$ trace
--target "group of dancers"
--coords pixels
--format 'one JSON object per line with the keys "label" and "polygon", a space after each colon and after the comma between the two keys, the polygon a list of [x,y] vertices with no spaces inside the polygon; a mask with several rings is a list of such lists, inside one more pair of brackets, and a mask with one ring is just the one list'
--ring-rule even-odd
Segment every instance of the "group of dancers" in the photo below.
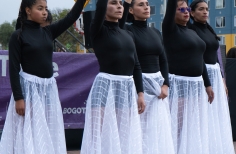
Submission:
{"label": "group of dancers", "polygon": [[[203,0],[195,0],[188,6],[186,0],[168,0],[166,12],[163,22],[161,35],[159,30],[147,26],[147,20],[150,16],[150,8],[148,0],[126,0],[122,5],[122,0],[98,0],[94,19],[91,24],[91,40],[100,68],[100,73],[96,76],[87,100],[84,132],[81,150],[81,154],[234,154],[232,135],[227,98],[227,89],[218,63],[217,52],[219,45],[219,38],[207,22],[209,12],[207,3]],[[21,26],[12,34],[9,44],[9,60],[10,80],[13,93],[10,102],[0,144],[0,154],[66,154],[66,147],[62,113],[56,81],[53,77],[52,56],[53,50],[52,41],[73,24],[79,17],[86,0],[78,0],[66,17],[57,22],[43,26],[47,20],[48,13],[46,0],[22,0],[19,18]],[[193,23],[188,23],[191,16]],[[125,24],[128,20],[132,24]]]}

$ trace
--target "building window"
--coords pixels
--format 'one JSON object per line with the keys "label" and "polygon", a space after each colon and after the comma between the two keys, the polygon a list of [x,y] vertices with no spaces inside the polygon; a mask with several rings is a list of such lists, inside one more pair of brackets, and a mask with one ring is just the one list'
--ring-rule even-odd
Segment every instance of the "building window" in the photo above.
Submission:
{"label": "building window", "polygon": [[165,12],[164,5],[161,5],[160,8],[160,14],[165,14]]}
{"label": "building window", "polygon": [[156,13],[156,7],[154,6],[150,6],[151,11],[150,12],[151,15],[155,15]]}
{"label": "building window", "polygon": [[162,22],[160,22],[160,32],[162,32]]}
{"label": "building window", "polygon": [[210,13],[208,16],[207,23],[210,24]]}
{"label": "building window", "polygon": [[148,26],[151,27],[155,28],[155,22],[150,22],[149,21]]}
{"label": "building window", "polygon": [[225,36],[219,36],[220,38],[220,42],[219,40],[220,45],[225,45]]}
{"label": "building window", "polygon": [[236,35],[234,35],[234,46],[236,46]]}
{"label": "building window", "polygon": [[210,0],[206,0],[206,1],[208,5],[208,10],[210,10]]}
{"label": "building window", "polygon": [[220,28],[225,27],[225,17],[216,17],[216,28]]}
{"label": "building window", "polygon": [[208,17],[207,22],[210,26],[210,17]]}
{"label": "building window", "polygon": [[236,27],[236,16],[234,16],[234,27]]}
{"label": "building window", "polygon": [[166,0],[163,0],[163,4],[161,4],[160,9],[160,14],[161,14],[165,15],[166,9]]}
{"label": "building window", "polygon": [[216,2],[216,9],[221,9],[225,7],[225,0],[218,0],[214,1]]}

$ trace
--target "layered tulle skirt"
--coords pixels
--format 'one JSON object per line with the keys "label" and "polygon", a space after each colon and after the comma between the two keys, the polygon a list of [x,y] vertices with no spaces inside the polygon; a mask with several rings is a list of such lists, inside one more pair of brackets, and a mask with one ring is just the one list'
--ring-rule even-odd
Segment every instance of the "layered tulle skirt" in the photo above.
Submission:
{"label": "layered tulle skirt", "polygon": [[231,123],[230,119],[228,103],[226,94],[219,65],[218,66],[218,63],[214,65],[210,65],[208,64],[206,65],[208,73],[209,78],[214,92],[214,99],[212,103],[213,104],[208,104],[209,106],[208,112],[209,136],[209,146],[210,154],[235,154],[234,149],[232,136]]}
{"label": "layered tulle skirt", "polygon": [[163,85],[164,79],[161,74],[160,72],[156,73],[143,73],[143,79],[144,95],[146,106],[144,113],[141,114],[141,120],[143,147],[143,154],[174,154],[174,150],[173,141],[171,133],[170,112],[169,107],[169,103],[168,98],[163,99],[158,99],[158,97],[161,93],[161,86]]}
{"label": "layered tulle skirt", "polygon": [[175,152],[177,154],[209,154],[209,148],[208,131],[209,133],[208,126],[208,106],[209,104],[207,100],[207,96],[204,85],[202,77],[191,77],[179,76],[170,74],[170,92],[169,96],[171,115],[172,137],[173,137]]}
{"label": "layered tulle skirt", "polygon": [[58,95],[58,91],[56,81],[53,77],[48,79],[41,78],[22,72],[20,74],[20,81],[25,102],[25,116],[21,116],[16,113],[15,102],[13,96],[11,98],[4,127],[0,144],[0,154],[66,154],[66,148],[64,130],[64,126],[61,106]]}
{"label": "layered tulle skirt", "polygon": [[103,73],[99,73],[96,77],[92,87],[87,101],[86,108],[85,124],[82,145],[81,150],[81,154],[142,154],[141,128],[140,121],[140,117],[138,113],[136,93],[134,82],[132,77],[126,76],[122,76],[114,75]]}

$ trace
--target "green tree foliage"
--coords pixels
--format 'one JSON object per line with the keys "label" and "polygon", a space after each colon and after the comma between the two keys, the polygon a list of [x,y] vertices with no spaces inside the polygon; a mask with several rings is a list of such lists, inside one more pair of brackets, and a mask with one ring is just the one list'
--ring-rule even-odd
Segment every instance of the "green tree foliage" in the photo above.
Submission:
{"label": "green tree foliage", "polygon": [[[78,41],[72,37],[69,33],[65,32],[63,33],[57,38],[63,45],[67,47],[68,50],[72,52],[76,52],[77,47],[78,43]],[[68,9],[60,10],[62,9],[58,9],[50,11],[52,12],[53,22],[58,22],[56,21],[60,20],[66,16],[70,10]],[[81,35],[76,31],[75,30],[73,25],[67,30],[69,31],[78,39],[82,42],[83,42],[83,38],[82,35]]]}
{"label": "green tree foliage", "polygon": [[16,22],[18,21],[14,20],[13,20],[11,25],[14,27],[16,26]]}
{"label": "green tree foliage", "polygon": [[12,34],[14,30],[14,26],[8,22],[4,22],[4,23],[0,25],[0,42],[2,45],[2,49],[6,50],[8,49],[8,45],[11,35]]}

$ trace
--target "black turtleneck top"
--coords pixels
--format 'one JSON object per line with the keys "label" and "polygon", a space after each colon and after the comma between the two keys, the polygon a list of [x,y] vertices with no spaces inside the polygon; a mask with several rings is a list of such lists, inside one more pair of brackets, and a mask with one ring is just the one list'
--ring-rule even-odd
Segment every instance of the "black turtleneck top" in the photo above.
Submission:
{"label": "black turtleneck top", "polygon": [[219,43],[215,35],[207,28],[207,24],[203,24],[198,22],[194,22],[190,27],[190,29],[193,29],[198,35],[206,44],[206,49],[204,53],[204,60],[206,64],[216,64],[217,61],[218,63],[217,51],[219,47]]}
{"label": "black turtleneck top", "polygon": [[211,86],[203,57],[204,52],[206,48],[206,44],[205,43],[193,30],[189,29],[185,26],[182,26],[175,23],[175,16],[177,5],[177,0],[168,0],[166,14],[164,18],[162,27],[164,44],[167,55],[169,67],[169,73],[177,75],[193,77],[202,76],[204,80],[204,83],[205,87]]}
{"label": "black turtleneck top", "polygon": [[67,29],[77,20],[80,15],[86,0],[78,0],[75,4],[72,9],[65,18],[57,22],[43,28],[37,23],[33,21],[28,20],[24,22],[22,31],[21,33],[21,29],[16,30],[12,35],[9,42],[9,66],[10,80],[13,94],[15,101],[22,99],[24,99],[21,88],[20,81],[19,73],[22,66],[23,71],[29,74],[37,76],[43,78],[48,78],[52,77],[53,73],[52,59],[53,47],[52,41]]}
{"label": "black turtleneck top", "polygon": [[[155,73],[161,71],[162,74],[165,80],[163,84],[169,86],[168,69],[168,65],[161,34],[157,29],[148,27],[147,25],[147,21],[142,21],[134,20],[132,25],[125,25],[124,28],[132,32],[133,33],[136,47],[136,50],[141,67],[143,73]],[[129,5],[126,5],[129,3],[124,2],[124,6],[125,10],[129,10]],[[125,14],[122,18],[126,18]]]}
{"label": "black turtleneck top", "polygon": [[103,72],[116,75],[122,75],[129,76],[133,75],[136,87],[137,92],[143,92],[142,78],[142,74],[140,65],[137,56],[133,37],[131,32],[126,31],[119,28],[119,22],[111,22],[104,20],[106,13],[108,0],[98,0],[96,8],[95,16],[91,24],[91,39],[95,53],[99,63],[100,67],[100,72]]}

